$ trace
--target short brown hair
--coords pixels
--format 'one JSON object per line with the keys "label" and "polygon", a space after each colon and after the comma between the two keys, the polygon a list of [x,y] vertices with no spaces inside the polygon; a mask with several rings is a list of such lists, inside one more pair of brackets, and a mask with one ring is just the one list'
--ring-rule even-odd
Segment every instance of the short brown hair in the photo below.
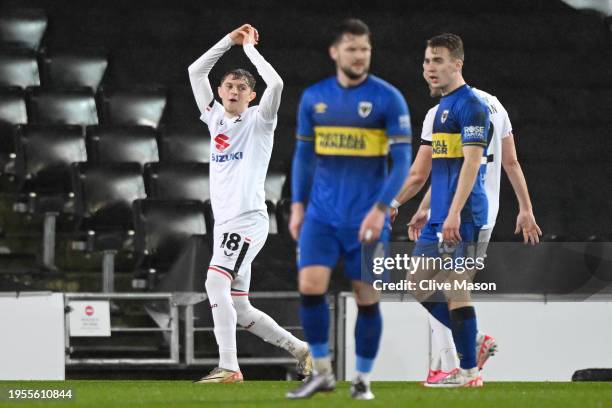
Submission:
{"label": "short brown hair", "polygon": [[461,38],[457,35],[450,33],[445,33],[438,35],[431,38],[427,41],[427,47],[434,48],[443,47],[449,50],[450,56],[456,59],[464,60],[464,51],[463,42]]}
{"label": "short brown hair", "polygon": [[366,35],[369,37],[372,36],[370,30],[366,23],[359,19],[353,18],[349,18],[342,21],[335,27],[334,34],[332,45],[338,44],[342,39],[345,34],[349,34],[357,36]]}
{"label": "short brown hair", "polygon": [[244,79],[249,87],[252,89],[255,89],[256,81],[254,76],[248,71],[244,69],[234,69],[225,73],[221,79],[220,83],[222,84],[228,76],[232,75],[231,76],[233,80]]}

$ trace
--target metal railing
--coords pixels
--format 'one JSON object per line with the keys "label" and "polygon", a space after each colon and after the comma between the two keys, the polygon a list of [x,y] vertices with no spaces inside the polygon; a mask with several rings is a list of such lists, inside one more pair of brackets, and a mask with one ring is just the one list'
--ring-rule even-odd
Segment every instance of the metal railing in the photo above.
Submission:
{"label": "metal railing", "polygon": [[180,364],[179,349],[179,316],[178,305],[175,294],[169,293],[64,293],[65,304],[67,307],[70,301],[79,300],[122,300],[147,302],[156,301],[167,301],[169,309],[169,320],[167,328],[153,327],[113,327],[111,321],[111,333],[125,332],[130,333],[169,333],[170,342],[168,358],[72,358],[71,355],[76,349],[70,345],[70,318],[69,313],[65,313],[65,340],[66,354],[65,361],[66,365],[140,365],[163,364]]}

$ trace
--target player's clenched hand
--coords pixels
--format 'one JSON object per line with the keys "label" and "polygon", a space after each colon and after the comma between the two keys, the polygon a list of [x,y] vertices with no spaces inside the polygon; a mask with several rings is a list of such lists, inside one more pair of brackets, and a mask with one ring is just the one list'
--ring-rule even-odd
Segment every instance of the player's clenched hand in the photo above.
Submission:
{"label": "player's clenched hand", "polygon": [[369,243],[377,241],[379,238],[382,230],[384,226],[385,217],[386,213],[375,205],[368,213],[362,222],[360,227],[359,234],[359,242]]}
{"label": "player's clenched hand", "polygon": [[409,239],[413,241],[417,241],[421,233],[421,231],[424,227],[428,220],[428,209],[418,209],[415,213],[408,224],[408,233]]}
{"label": "player's clenched hand", "polygon": [[460,242],[462,239],[459,231],[461,222],[460,213],[454,214],[449,213],[444,223],[442,232],[443,236],[443,241],[455,244]]}
{"label": "player's clenched hand", "polygon": [[252,44],[253,45],[257,45],[258,43],[259,36],[258,31],[252,26],[247,29],[245,34],[243,37],[242,45]]}
{"label": "player's clenched hand", "polygon": [[289,225],[289,230],[292,237],[296,242],[299,237],[300,231],[303,223],[304,217],[304,207],[302,203],[296,202],[297,203],[292,203],[291,210]]}
{"label": "player's clenched hand", "polygon": [[229,34],[231,39],[234,43],[238,45],[242,45],[245,38],[248,34],[250,29],[255,29],[249,24],[245,24],[234,30]]}
{"label": "player's clenched hand", "polygon": [[395,220],[399,212],[397,208],[391,207],[389,211],[390,213],[390,220],[392,224]]}
{"label": "player's clenched hand", "polygon": [[517,217],[516,227],[515,234],[518,234],[522,232],[525,244],[536,245],[539,241],[539,236],[543,235],[540,228],[537,224],[534,216],[531,211],[520,211]]}

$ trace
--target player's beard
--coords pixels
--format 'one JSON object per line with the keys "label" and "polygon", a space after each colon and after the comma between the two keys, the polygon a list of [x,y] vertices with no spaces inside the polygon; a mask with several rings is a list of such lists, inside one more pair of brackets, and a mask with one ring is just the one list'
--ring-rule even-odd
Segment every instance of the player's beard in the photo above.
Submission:
{"label": "player's beard", "polygon": [[352,80],[355,80],[360,79],[364,77],[368,74],[369,70],[369,67],[365,67],[364,70],[360,73],[354,72],[350,66],[341,66],[340,68],[346,76]]}

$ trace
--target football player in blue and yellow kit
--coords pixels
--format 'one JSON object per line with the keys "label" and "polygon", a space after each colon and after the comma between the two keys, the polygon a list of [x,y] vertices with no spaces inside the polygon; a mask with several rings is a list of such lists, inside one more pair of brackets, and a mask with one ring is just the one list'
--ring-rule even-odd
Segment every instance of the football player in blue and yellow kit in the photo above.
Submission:
{"label": "football player in blue and yellow kit", "polygon": [[[422,231],[414,251],[415,256],[425,255],[431,257],[449,256],[460,257],[473,256],[481,228],[488,223],[488,204],[484,186],[486,170],[486,154],[490,125],[489,113],[486,105],[465,82],[462,76],[464,53],[462,40],[454,34],[442,34],[428,40],[423,65],[425,78],[432,89],[440,91],[442,97],[434,119],[432,139],[431,198],[431,212],[429,221]],[[478,371],[475,350],[477,331],[475,311],[468,294],[458,291],[432,293],[422,304],[439,321],[451,329],[460,359],[460,368],[436,385],[444,387],[482,386],[482,379]],[[470,279],[452,272],[453,279]]]}
{"label": "football player in blue and yellow kit", "polygon": [[[302,301],[300,313],[303,327],[314,361],[315,374],[297,389],[288,393],[287,398],[306,398],[318,391],[329,391],[335,387],[328,346],[329,311],[325,296],[332,271],[341,256],[344,260],[345,273],[352,282],[358,309],[355,333],[357,374],[350,389],[352,397],[358,399],[372,399],[369,377],[378,348],[382,330],[382,321],[379,308],[379,295],[365,276],[368,272],[365,267],[362,275],[362,245],[388,241],[390,230],[388,208],[407,175],[411,159],[411,127],[407,104],[399,91],[388,83],[368,73],[371,54],[370,31],[361,20],[349,19],[341,23],[330,49],[330,55],[336,64],[336,75],[315,84],[303,92],[298,114],[297,142],[292,171],[292,207],[290,230],[298,245],[299,289]],[[389,171],[387,162],[390,155],[393,165]]]}

